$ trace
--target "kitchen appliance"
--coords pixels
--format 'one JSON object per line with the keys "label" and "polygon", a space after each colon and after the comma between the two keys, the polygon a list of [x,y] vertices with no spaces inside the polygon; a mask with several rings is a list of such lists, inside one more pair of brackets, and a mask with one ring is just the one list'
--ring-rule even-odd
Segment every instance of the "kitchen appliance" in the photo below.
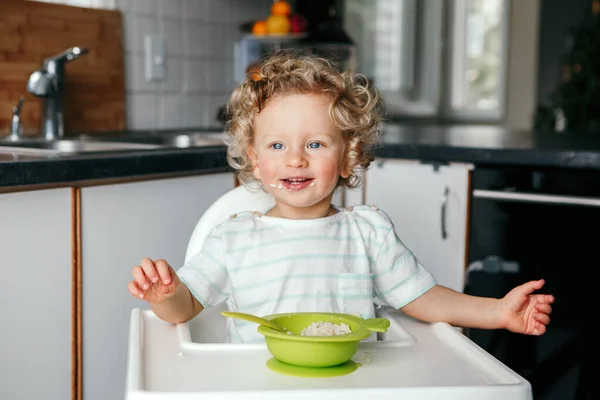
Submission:
{"label": "kitchen appliance", "polygon": [[314,41],[306,34],[298,34],[294,35],[274,36],[262,36],[246,35],[234,44],[234,79],[237,84],[242,83],[246,76],[246,69],[251,63],[260,59],[273,51],[284,49],[296,49],[308,54],[315,54],[329,59],[339,63],[341,68],[345,70],[350,69],[355,69],[356,61],[356,49],[354,43],[346,43],[327,41]]}
{"label": "kitchen appliance", "polygon": [[317,2],[298,0],[295,7],[296,12],[307,20],[306,32],[286,35],[268,35],[260,36],[248,34],[242,37],[234,46],[234,75],[236,83],[241,83],[245,78],[248,65],[273,51],[290,48],[299,50],[308,54],[315,54],[332,60],[340,64],[341,69],[355,69],[356,61],[356,45],[344,30],[340,15],[338,2],[330,0]]}

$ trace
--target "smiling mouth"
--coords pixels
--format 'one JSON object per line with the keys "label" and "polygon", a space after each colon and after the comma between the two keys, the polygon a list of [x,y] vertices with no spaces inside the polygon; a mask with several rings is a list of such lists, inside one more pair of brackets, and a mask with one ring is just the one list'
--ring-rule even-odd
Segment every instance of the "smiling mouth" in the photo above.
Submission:
{"label": "smiling mouth", "polygon": [[297,191],[302,190],[309,186],[314,182],[314,178],[303,178],[297,177],[299,178],[289,178],[280,180],[285,188],[291,191]]}

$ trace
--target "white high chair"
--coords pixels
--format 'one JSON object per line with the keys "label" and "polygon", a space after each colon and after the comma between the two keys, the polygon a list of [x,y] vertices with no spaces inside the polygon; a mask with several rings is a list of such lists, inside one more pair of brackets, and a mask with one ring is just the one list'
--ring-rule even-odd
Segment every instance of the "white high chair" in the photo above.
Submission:
{"label": "white high chair", "polygon": [[[274,206],[275,202],[273,196],[263,190],[259,181],[252,181],[245,185],[241,185],[231,190],[216,200],[202,216],[194,229],[188,244],[185,257],[185,263],[196,254],[202,247],[208,233],[218,224],[222,222],[232,214],[247,211],[259,211],[264,213]],[[336,195],[334,195],[334,201],[340,202],[339,192],[336,191]]]}
{"label": "white high chair", "polygon": [[241,185],[231,190],[216,200],[202,216],[194,229],[188,244],[185,257],[185,263],[200,251],[209,232],[217,225],[233,214],[245,211],[259,211],[264,213],[274,206],[274,197],[263,190],[258,182],[252,182],[245,185]]}
{"label": "white high chair", "polygon": [[[382,343],[365,343],[359,358],[367,361],[364,367],[355,374],[330,380],[307,380],[276,375],[265,366],[265,349],[257,344],[234,346],[221,344],[219,338],[226,336],[226,319],[219,314],[226,304],[204,310],[197,318],[175,327],[157,318],[151,310],[134,309],[131,314],[127,370],[126,400],[149,400],[159,398],[166,400],[188,400],[192,398],[215,400],[263,399],[273,400],[285,397],[292,400],[310,398],[316,400],[350,397],[349,390],[356,390],[357,396],[367,398],[376,396],[382,400],[401,398],[408,400],[461,399],[466,400],[499,399],[532,400],[531,385],[446,323],[425,324],[406,317],[400,312],[384,309],[381,315],[393,322]],[[274,205],[274,199],[258,186],[238,186],[215,201],[199,220],[189,241],[185,257],[186,262],[200,250],[209,231],[234,213],[246,211],[266,211]],[[370,368],[371,359],[378,361]]]}
{"label": "white high chair", "polygon": [[[237,187],[226,193],[214,202],[203,214],[195,227],[189,240],[185,256],[185,264],[201,250],[208,233],[217,225],[233,214],[245,211],[259,211],[264,213],[274,206],[275,202],[273,196],[264,191],[259,182],[252,182]],[[205,333],[207,337],[226,337],[226,322],[219,312],[227,310],[227,304],[223,303],[217,306],[203,310],[199,316],[189,321],[190,325],[203,327],[198,331]]]}

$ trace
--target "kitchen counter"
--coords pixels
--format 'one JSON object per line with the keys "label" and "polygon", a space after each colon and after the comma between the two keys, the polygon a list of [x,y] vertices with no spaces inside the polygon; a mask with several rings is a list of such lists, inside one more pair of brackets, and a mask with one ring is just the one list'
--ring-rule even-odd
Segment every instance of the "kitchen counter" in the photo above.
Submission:
{"label": "kitchen counter", "polygon": [[[516,132],[497,127],[468,125],[460,126],[441,126],[389,124],[382,128],[382,143],[376,150],[376,157],[411,159],[440,163],[457,162],[467,162],[479,166],[488,166],[600,170],[600,136],[546,135],[535,140],[528,132]],[[225,157],[225,146],[207,146],[191,148],[164,148],[70,155],[49,155],[0,152],[0,187],[39,185],[56,185],[73,184],[93,180],[138,178],[157,175],[222,172],[229,170]]]}
{"label": "kitchen counter", "polygon": [[165,148],[150,150],[123,151],[92,154],[83,154],[75,156],[47,156],[41,155],[13,156],[0,154],[0,187],[14,186],[74,184],[86,181],[110,179],[136,178],[146,176],[198,173],[209,173],[224,172],[229,170],[225,159],[226,151],[225,146],[214,146],[182,149],[174,148]]}
{"label": "kitchen counter", "polygon": [[578,168],[594,170],[600,170],[600,134],[583,136],[539,134],[539,138],[533,138],[531,133],[506,130],[498,127],[469,125],[461,126],[424,126],[390,125],[384,127],[382,145],[377,152],[377,157],[417,159],[438,162],[466,162],[478,165],[509,166],[539,168]]}

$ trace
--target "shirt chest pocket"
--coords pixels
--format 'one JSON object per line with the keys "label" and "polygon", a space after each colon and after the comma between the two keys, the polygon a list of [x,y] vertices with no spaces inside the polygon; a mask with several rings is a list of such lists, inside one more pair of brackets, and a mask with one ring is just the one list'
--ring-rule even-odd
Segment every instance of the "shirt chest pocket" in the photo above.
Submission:
{"label": "shirt chest pocket", "polygon": [[358,316],[365,318],[370,318],[374,317],[373,279],[372,274],[358,273],[340,273],[338,280],[338,291],[339,295],[338,300],[338,305],[341,312]]}

